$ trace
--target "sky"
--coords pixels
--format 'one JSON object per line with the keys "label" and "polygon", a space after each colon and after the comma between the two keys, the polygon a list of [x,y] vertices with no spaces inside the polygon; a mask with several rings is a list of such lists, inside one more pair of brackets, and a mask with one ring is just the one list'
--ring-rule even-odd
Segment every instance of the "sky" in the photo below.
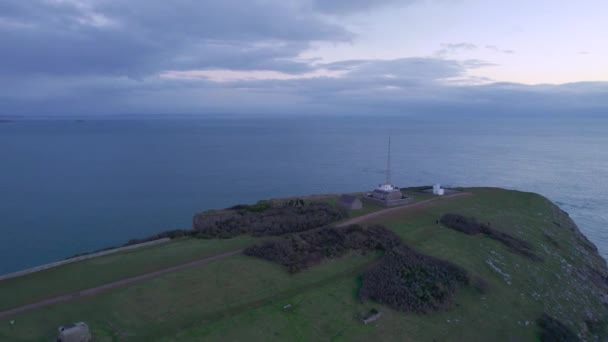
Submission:
{"label": "sky", "polygon": [[211,0],[0,0],[0,116],[23,115],[210,114],[359,114],[384,113],[405,115],[458,114],[499,115],[602,115],[608,108],[608,0],[507,0]]}

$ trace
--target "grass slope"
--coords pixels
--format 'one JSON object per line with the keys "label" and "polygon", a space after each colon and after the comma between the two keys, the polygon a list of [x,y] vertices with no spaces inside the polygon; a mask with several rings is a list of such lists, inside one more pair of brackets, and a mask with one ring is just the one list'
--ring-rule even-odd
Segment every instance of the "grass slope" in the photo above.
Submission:
{"label": "grass slope", "polygon": [[[373,302],[361,303],[358,299],[359,275],[378,258],[374,254],[362,255],[353,253],[291,276],[281,267],[272,263],[242,255],[162,276],[97,296],[43,308],[16,316],[14,326],[0,320],[0,340],[23,341],[52,340],[57,326],[72,321],[87,321],[99,341],[126,340],[183,340],[370,340],[392,341],[405,339],[422,341],[439,340],[537,340],[541,332],[535,321],[545,312],[558,319],[575,332],[585,333],[584,319],[608,317],[608,308],[598,300],[597,287],[591,280],[580,280],[593,268],[606,273],[605,263],[577,232],[568,216],[543,197],[535,194],[487,188],[475,188],[473,196],[435,201],[421,209],[391,214],[367,223],[381,223],[394,231],[420,252],[453,262],[486,282],[485,293],[470,287],[457,292],[454,306],[450,310],[421,315],[400,313]],[[534,251],[545,261],[535,262],[513,253],[501,243],[481,235],[469,236],[436,224],[436,220],[444,213],[458,213],[491,223],[492,228],[531,242]],[[47,297],[46,282],[54,291],[73,282],[83,285],[67,268],[58,268],[52,273],[16,279],[8,284],[0,281],[0,306],[11,307],[5,302],[22,303],[32,296]],[[229,246],[216,247],[219,241],[184,240],[140,251],[139,267],[147,267],[173,253],[189,260],[209,252],[208,247],[219,253]],[[91,276],[113,278],[127,256],[117,255],[112,267],[103,268],[103,263],[73,264]],[[373,324],[363,326],[356,317],[372,308],[380,309],[385,315]],[[240,247],[248,241],[223,240]],[[293,304],[291,311],[282,309],[285,304]],[[12,299],[13,293],[17,293],[18,300]]]}
{"label": "grass slope", "polygon": [[252,238],[240,237],[235,239],[225,240],[213,240],[183,239],[163,244],[119,253],[69,264],[17,278],[0,281],[0,311],[80,290],[89,288],[122,279],[173,266],[197,259],[215,255],[228,251],[241,248],[251,244]]}

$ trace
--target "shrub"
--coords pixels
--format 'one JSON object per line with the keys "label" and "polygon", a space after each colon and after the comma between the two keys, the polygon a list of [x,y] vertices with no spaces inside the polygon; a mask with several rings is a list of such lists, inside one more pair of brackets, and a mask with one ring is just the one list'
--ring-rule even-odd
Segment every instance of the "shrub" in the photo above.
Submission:
{"label": "shrub", "polygon": [[465,270],[448,262],[418,253],[406,246],[396,234],[382,226],[363,227],[356,225],[345,227],[325,227],[280,237],[257,244],[246,249],[245,254],[261,258],[278,263],[286,267],[289,272],[294,273],[319,263],[324,259],[338,257],[350,251],[364,251],[379,250],[384,251],[385,255],[380,262],[362,276],[360,295],[361,299],[371,299],[390,306],[398,310],[422,313],[447,307],[450,303],[455,290],[461,285],[469,283],[469,276]]}
{"label": "shrub", "polygon": [[417,313],[425,313],[449,307],[456,289],[469,283],[468,273],[463,269],[446,261],[421,254],[403,245],[386,253],[381,261],[363,275],[362,284],[359,295],[362,300],[370,299],[389,306],[400,311],[409,311]]}
{"label": "shrub", "polygon": [[484,234],[490,238],[498,241],[505,245],[513,252],[534,260],[540,261],[542,259],[530,251],[532,245],[528,242],[515,237],[509,234],[492,229],[489,225],[481,224],[474,218],[470,218],[457,214],[444,214],[440,219],[441,223],[449,228],[459,231],[468,235]]}
{"label": "shrub", "polygon": [[280,206],[274,208],[270,202],[261,202],[253,206],[239,205],[220,213],[214,214],[201,213],[195,216],[193,220],[193,227],[199,237],[206,238],[230,238],[244,234],[250,234],[254,236],[276,236],[291,233],[304,231],[324,226],[347,217],[346,211],[327,203],[315,202],[305,203],[300,200]]}
{"label": "shrub", "polygon": [[292,273],[305,269],[319,263],[326,258],[335,258],[341,256],[350,251],[357,250],[365,251],[378,250],[389,250],[401,244],[399,237],[391,231],[381,226],[374,226],[366,228],[355,225],[344,227],[325,227],[269,240],[245,249],[245,254],[261,258],[278,263],[284,266]]}

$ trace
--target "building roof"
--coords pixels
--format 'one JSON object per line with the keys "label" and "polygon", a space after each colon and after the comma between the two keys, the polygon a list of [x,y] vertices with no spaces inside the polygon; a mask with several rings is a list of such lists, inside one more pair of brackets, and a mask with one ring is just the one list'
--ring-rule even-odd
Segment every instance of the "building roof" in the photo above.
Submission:
{"label": "building roof", "polygon": [[396,189],[392,190],[374,189],[373,192],[376,193],[384,194],[397,193],[401,193],[401,191]]}

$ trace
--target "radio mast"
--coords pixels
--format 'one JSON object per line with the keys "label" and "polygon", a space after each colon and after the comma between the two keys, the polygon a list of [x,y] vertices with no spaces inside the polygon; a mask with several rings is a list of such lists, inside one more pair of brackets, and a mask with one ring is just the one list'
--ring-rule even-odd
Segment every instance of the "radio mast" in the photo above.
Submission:
{"label": "radio mast", "polygon": [[387,185],[391,185],[391,138],[389,135],[388,148],[387,166],[386,171],[386,183]]}

